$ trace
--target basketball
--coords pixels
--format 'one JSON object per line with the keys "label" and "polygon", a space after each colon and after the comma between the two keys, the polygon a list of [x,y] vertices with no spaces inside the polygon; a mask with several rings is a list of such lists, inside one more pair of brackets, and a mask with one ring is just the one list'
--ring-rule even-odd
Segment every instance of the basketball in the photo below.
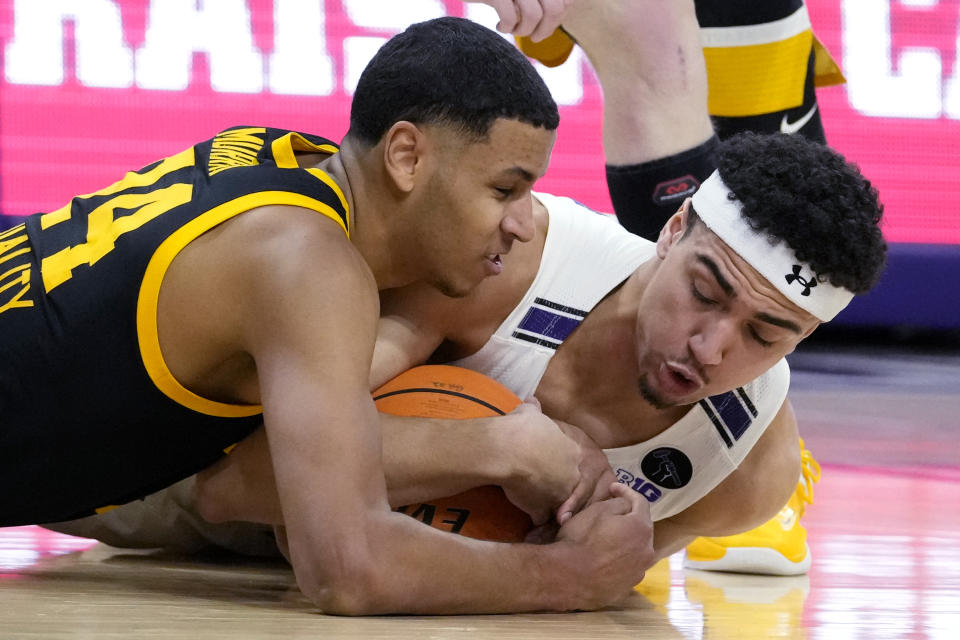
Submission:
{"label": "basketball", "polygon": [[[467,369],[443,365],[427,365],[408,370],[376,390],[373,395],[376,406],[380,412],[400,416],[451,419],[468,419],[503,415],[515,409],[521,402],[511,391],[499,383],[483,375]],[[501,488],[494,486],[483,486],[449,497],[401,507],[397,510],[436,528],[478,539],[506,542],[520,542],[533,525],[530,518],[522,511],[509,502]]]}

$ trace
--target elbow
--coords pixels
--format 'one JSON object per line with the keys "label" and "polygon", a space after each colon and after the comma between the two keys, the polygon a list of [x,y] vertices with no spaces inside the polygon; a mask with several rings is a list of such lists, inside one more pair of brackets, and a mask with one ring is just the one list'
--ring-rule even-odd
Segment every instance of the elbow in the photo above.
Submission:
{"label": "elbow", "polygon": [[391,604],[391,599],[385,589],[383,572],[371,558],[365,559],[359,558],[354,555],[347,564],[333,562],[340,566],[334,571],[330,571],[328,565],[323,571],[320,564],[312,564],[317,570],[294,566],[298,585],[305,596],[325,614],[347,616],[362,616],[392,613],[399,613]]}
{"label": "elbow", "polygon": [[337,585],[327,584],[308,589],[301,586],[301,589],[314,605],[318,607],[324,614],[344,616],[365,616],[385,613],[374,599],[362,588],[357,585]]}
{"label": "elbow", "polygon": [[365,616],[400,612],[392,611],[387,598],[380,587],[382,583],[375,570],[361,570],[354,562],[350,572],[334,577],[326,576],[319,579],[302,578],[298,573],[297,583],[305,596],[325,614],[341,616]]}

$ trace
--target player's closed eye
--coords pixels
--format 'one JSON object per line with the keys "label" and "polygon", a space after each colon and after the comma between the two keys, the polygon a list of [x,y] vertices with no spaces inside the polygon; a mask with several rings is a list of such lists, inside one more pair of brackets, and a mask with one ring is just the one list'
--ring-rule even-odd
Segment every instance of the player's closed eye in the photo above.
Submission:
{"label": "player's closed eye", "polygon": [[772,346],[773,342],[765,340],[761,337],[753,326],[749,326],[748,330],[752,338],[760,345],[765,348]]}
{"label": "player's closed eye", "polygon": [[709,305],[714,305],[718,303],[716,301],[709,298],[700,292],[694,283],[691,286],[692,293],[695,299],[704,304]]}

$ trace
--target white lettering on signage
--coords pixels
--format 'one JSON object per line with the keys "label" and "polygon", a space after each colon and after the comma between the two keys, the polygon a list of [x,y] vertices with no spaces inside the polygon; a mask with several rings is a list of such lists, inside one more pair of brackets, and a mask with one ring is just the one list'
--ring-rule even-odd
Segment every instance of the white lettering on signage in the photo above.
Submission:
{"label": "white lettering on signage", "polygon": [[150,2],[145,42],[136,53],[136,82],[139,87],[153,89],[180,90],[188,88],[194,52],[206,52],[210,71],[210,84],[215,91],[245,93],[257,93],[263,90],[263,58],[253,42],[249,8],[244,0],[164,0]]}
{"label": "white lettering on signage", "polygon": [[367,0],[344,0],[343,5],[347,16],[354,25],[372,30],[385,31],[384,37],[369,37],[352,36],[344,38],[344,87],[347,93],[352,94],[356,87],[361,72],[379,48],[393,35],[403,29],[406,25],[447,15],[445,8],[439,0],[418,0],[387,2],[371,2]]}
{"label": "white lettering on signage", "polygon": [[[147,7],[145,39],[134,48],[124,34],[120,0],[14,0],[14,35],[4,55],[6,81],[16,84],[56,86],[64,83],[68,56],[64,51],[66,23],[74,24],[75,70],[77,81],[84,86],[100,88],[138,87],[153,90],[184,91],[196,80],[192,67],[197,52],[206,56],[211,89],[218,92],[325,96],[335,92],[339,73],[345,93],[352,93],[362,70],[382,44],[408,24],[446,15],[446,6],[439,0],[342,0],[346,20],[366,33],[344,37],[339,69],[328,45],[326,7],[322,0],[273,0],[273,52],[263,52],[254,43],[250,6],[245,0],[152,0]],[[575,49],[568,62],[552,70],[536,65],[560,105],[578,104],[583,98],[583,68],[586,63],[580,49]],[[491,28],[497,23],[496,11],[486,5],[466,4],[465,16]]]}
{"label": "white lettering on signage", "polygon": [[[932,47],[903,47],[894,61],[890,14],[892,0],[843,0],[843,66],[847,81],[847,91],[851,107],[866,115],[884,117],[921,118],[960,117],[960,65],[954,64],[954,76],[945,81],[942,76],[943,64],[941,51]],[[905,6],[918,9],[934,8],[940,0],[899,0]]]}
{"label": "white lettering on signage", "polygon": [[324,3],[317,0],[275,0],[274,11],[274,50],[269,59],[269,86],[272,93],[281,94],[321,96],[332,94],[336,87],[336,73],[334,69],[334,62],[327,49]]}
{"label": "white lettering on signage", "polygon": [[124,42],[120,9],[112,0],[48,0],[44,2],[33,0],[14,0],[14,34],[5,51],[5,77],[9,83],[39,85],[58,85],[64,82],[64,59],[65,21],[73,21],[76,44],[75,57],[77,78],[83,85],[116,88],[131,87],[133,80],[132,51]]}

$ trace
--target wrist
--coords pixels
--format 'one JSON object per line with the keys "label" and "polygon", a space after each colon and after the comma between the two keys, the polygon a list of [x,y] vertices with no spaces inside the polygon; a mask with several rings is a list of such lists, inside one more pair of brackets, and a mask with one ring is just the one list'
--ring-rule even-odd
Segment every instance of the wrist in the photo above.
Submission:
{"label": "wrist", "polygon": [[485,471],[491,484],[506,487],[529,474],[529,467],[522,455],[526,448],[522,441],[523,425],[513,413],[507,415],[484,419],[480,431],[482,435],[482,453],[487,465]]}
{"label": "wrist", "polygon": [[580,570],[582,560],[578,561],[578,556],[582,555],[583,549],[578,550],[575,545],[562,540],[548,544],[535,546],[536,550],[541,552],[538,556],[537,575],[544,591],[540,596],[540,600],[548,605],[550,610],[562,612],[578,610],[587,610],[594,608],[586,601],[582,588],[586,576],[582,576]]}

